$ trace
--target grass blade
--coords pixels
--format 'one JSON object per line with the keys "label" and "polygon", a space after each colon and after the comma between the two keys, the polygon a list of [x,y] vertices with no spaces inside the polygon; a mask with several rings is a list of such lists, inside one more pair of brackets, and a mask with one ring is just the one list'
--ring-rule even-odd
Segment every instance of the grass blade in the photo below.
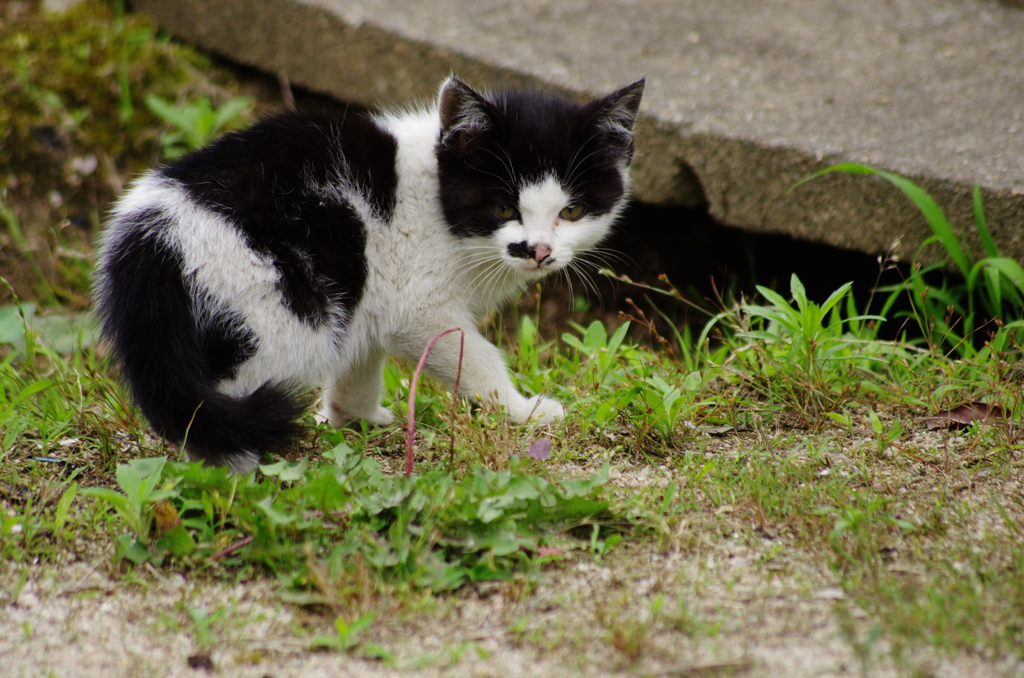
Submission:
{"label": "grass blade", "polygon": [[942,210],[926,191],[908,179],[882,170],[876,170],[876,174],[901,189],[904,193],[920,210],[934,233],[953,262],[965,277],[969,274],[971,265]]}
{"label": "grass blade", "polygon": [[879,176],[900,189],[921,211],[931,229],[953,262],[965,278],[969,275],[971,266],[970,260],[965,254],[958,240],[942,210],[926,191],[910,180],[887,171],[856,163],[841,163],[821,170],[797,182],[790,190],[794,189],[811,180],[829,173],[838,172]]}
{"label": "grass blade", "polygon": [[995,244],[988,229],[983,209],[980,185],[975,184],[973,192],[973,212],[976,226],[983,249],[987,257],[999,257],[999,252]]}

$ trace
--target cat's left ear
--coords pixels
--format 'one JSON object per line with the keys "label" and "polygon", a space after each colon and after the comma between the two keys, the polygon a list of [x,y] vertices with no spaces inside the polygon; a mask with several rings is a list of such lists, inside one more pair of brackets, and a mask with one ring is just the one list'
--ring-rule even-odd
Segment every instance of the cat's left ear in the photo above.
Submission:
{"label": "cat's left ear", "polygon": [[631,157],[633,150],[633,132],[645,86],[645,77],[614,92],[604,97],[599,98],[590,103],[596,111],[593,120],[595,125],[614,136],[619,137],[625,153]]}
{"label": "cat's left ear", "polygon": [[484,98],[454,74],[442,86],[439,97],[439,107],[442,138],[448,137],[452,132],[473,129],[486,129],[493,124],[488,111],[488,104]]}

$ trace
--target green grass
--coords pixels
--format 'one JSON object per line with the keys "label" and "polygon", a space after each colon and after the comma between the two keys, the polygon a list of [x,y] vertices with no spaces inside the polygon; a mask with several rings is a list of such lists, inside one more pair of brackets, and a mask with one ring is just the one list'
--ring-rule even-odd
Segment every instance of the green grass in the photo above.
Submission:
{"label": "green grass", "polygon": [[[694,348],[695,371],[626,339],[625,324],[610,334],[599,322],[544,343],[531,318],[522,318],[511,364],[523,391],[549,393],[569,404],[565,425],[548,434],[512,427],[498,413],[460,404],[452,414],[450,395],[427,381],[418,396],[417,473],[408,479],[399,474],[404,439],[400,428],[335,430],[311,425],[300,450],[243,477],[178,461],[178,453],[149,437],[93,348],[60,354],[24,322],[21,337],[9,342],[2,364],[3,484],[25,492],[5,500],[0,549],[9,561],[58,560],[69,542],[109,538],[124,573],[144,564],[187,574],[228,578],[274,575],[282,582],[283,599],[317,602],[337,611],[339,630],[314,642],[319,647],[355,651],[364,614],[352,601],[404,591],[445,591],[486,580],[535,581],[567,553],[598,560],[615,554],[620,539],[678,550],[715,534],[720,510],[744,514],[748,528],[789,535],[795,545],[830,567],[853,600],[871,615],[896,658],[911,657],[915,647],[994,654],[1018,652],[1024,631],[1019,623],[1024,597],[1021,500],[990,489],[983,502],[962,502],[944,486],[951,481],[982,484],[1020,477],[1016,419],[935,435],[946,443],[923,442],[919,418],[940,405],[981,397],[1019,412],[1015,372],[1007,366],[1018,353],[1003,351],[1000,360],[962,360],[873,338],[864,317],[853,312],[845,287],[821,307],[808,302],[794,278],[792,303],[765,289],[766,305],[744,304],[716,318],[707,334],[718,332],[728,351]],[[632,663],[641,659],[655,621],[632,613],[602,618],[605,640]],[[607,477],[608,466],[668,468],[675,482],[621,496]],[[707,428],[732,426],[743,436],[734,454],[708,453]],[[408,394],[408,368],[392,364],[385,379],[396,409]],[[526,447],[543,435],[552,435],[554,462],[525,459]],[[908,493],[900,488],[922,472],[943,478],[936,488]],[[910,579],[892,568],[891,552],[917,574]],[[995,516],[996,528],[977,532],[974,522]],[[688,625],[665,617],[660,626]]]}
{"label": "green grass", "polygon": [[[877,660],[873,635],[885,640],[891,660],[911,667],[919,648],[994,656],[1018,653],[1024,636],[1024,550],[1021,495],[998,491],[1021,476],[1019,349],[1014,331],[1005,329],[969,358],[947,357],[942,351],[876,339],[877,319],[858,313],[845,285],[820,306],[809,301],[794,277],[790,299],[762,288],[763,303],[746,302],[716,316],[683,361],[628,341],[626,323],[611,332],[598,322],[544,342],[532,317],[521,318],[510,364],[524,393],[549,393],[569,406],[565,423],[548,433],[512,426],[499,413],[458,403],[427,379],[417,395],[416,474],[406,479],[400,472],[405,438],[400,428],[336,430],[311,423],[301,444],[281,461],[267,460],[258,473],[241,477],[179,461],[181,455],[151,436],[81,328],[69,354],[55,349],[78,324],[40,323],[29,304],[0,311],[0,424],[1,552],[10,563],[61,562],[73,543],[107,544],[113,569],[128,577],[140,566],[226,581],[270,576],[281,582],[281,599],[333,610],[334,632],[309,640],[311,647],[391,659],[394,649],[364,643],[368,600],[435,594],[490,580],[519,582],[528,589],[565,558],[616,559],[623,544],[652,544],[671,553],[719,538],[722,514],[743,516],[728,529],[786,536],[789,545],[831,570],[851,600],[869,614],[874,631],[850,632],[850,642],[869,664]],[[629,663],[642,662],[658,633],[701,627],[684,610],[675,616],[630,610],[595,618],[605,643]],[[958,432],[923,432],[921,418],[950,405],[982,399],[1014,415]],[[609,478],[607,469],[661,469],[674,480],[623,494]],[[400,413],[412,376],[406,366],[389,365],[386,376],[389,405]],[[552,441],[552,462],[527,459],[527,447],[546,436]],[[712,430],[736,441],[729,453],[716,450]],[[958,484],[971,489],[968,502],[949,488]]]}
{"label": "green grass", "polygon": [[[912,316],[929,345],[950,350],[964,356],[974,355],[977,349],[992,344],[998,346],[999,341],[989,341],[992,335],[998,335],[998,327],[1024,327],[1024,269],[1016,260],[1002,255],[991,235],[985,215],[980,187],[976,185],[973,192],[973,212],[978,241],[983,257],[976,259],[969,252],[979,249],[957,235],[941,208],[922,188],[906,178],[887,171],[856,163],[843,163],[828,167],[800,181],[795,187],[829,173],[836,172],[878,176],[899,189],[918,208],[933,234],[921,244],[907,280],[887,290],[890,294],[886,311],[897,296],[906,294],[912,303]],[[937,261],[929,265],[921,265],[922,253],[935,245],[940,246]],[[961,280],[953,282],[944,273],[951,269],[959,273]],[[940,285],[928,284],[929,273],[940,275]]]}

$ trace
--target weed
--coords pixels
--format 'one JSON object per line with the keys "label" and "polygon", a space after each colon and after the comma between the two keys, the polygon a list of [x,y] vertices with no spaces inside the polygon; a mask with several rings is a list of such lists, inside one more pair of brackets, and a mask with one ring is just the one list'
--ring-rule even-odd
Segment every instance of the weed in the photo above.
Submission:
{"label": "weed", "polygon": [[[204,94],[222,102],[232,96],[214,82],[210,60],[158,34],[152,21],[139,14],[122,13],[122,3],[90,0],[61,13],[44,12],[33,6],[6,16],[0,31],[0,138],[0,219],[6,227],[0,231],[1,245],[15,256],[6,258],[3,274],[23,298],[31,299],[45,308],[84,309],[89,307],[88,290],[92,243],[108,203],[121,191],[125,178],[151,165],[157,158],[160,121],[143,103],[148,95],[194,99]],[[7,303],[7,293],[0,289],[0,303]]]}
{"label": "weed", "polygon": [[[460,332],[460,348],[457,371],[454,386],[453,399],[453,420],[454,418],[454,408],[458,398],[459,385],[461,377],[465,339],[465,332],[460,328],[454,328],[441,332],[430,341],[424,350],[415,371],[409,389],[407,439],[405,476],[412,476],[414,460],[413,454],[415,431],[415,408],[416,388],[419,378],[423,371],[430,353],[436,342],[447,334]],[[454,461],[454,427],[449,452],[449,467]]]}
{"label": "weed", "polygon": [[707,373],[697,370],[684,374],[665,375],[659,368],[660,358],[648,351],[624,342],[630,323],[623,323],[610,337],[603,323],[596,321],[585,328],[577,327],[580,336],[566,333],[562,341],[575,350],[570,358],[561,360],[557,372],[574,381],[576,406],[584,431],[595,425],[600,431],[626,424],[635,430],[638,438],[646,438],[650,432],[656,433],[664,443],[670,442],[687,427],[691,428],[699,410],[712,404],[712,400],[706,399]]}
{"label": "weed", "polygon": [[57,304],[57,298],[39,262],[36,258],[32,248],[26,239],[16,215],[4,204],[5,191],[0,194],[0,217],[3,221],[10,237],[14,244],[26,261],[34,276],[35,291],[44,303]]}
{"label": "weed", "polygon": [[[84,489],[83,494],[110,504],[133,534],[120,537],[121,555],[137,564],[149,560],[150,552],[147,548],[150,541],[154,518],[164,505],[160,503],[176,494],[172,488],[165,487],[158,489],[167,458],[134,460],[118,466],[116,477],[122,493],[101,487]],[[170,550],[173,546],[168,542],[165,549]],[[165,513],[170,509],[164,508]]]}
{"label": "weed", "polygon": [[590,544],[591,550],[595,556],[601,558],[609,554],[612,550],[622,539],[622,534],[613,534],[604,539],[600,539],[600,526],[596,524],[592,526]]}
{"label": "weed", "polygon": [[212,613],[205,607],[200,606],[187,608],[187,615],[192,625],[192,634],[200,651],[206,649],[215,644],[216,637],[213,628],[228,612],[228,607],[219,607]]}
{"label": "weed", "polygon": [[350,623],[340,616],[335,618],[333,626],[334,634],[318,637],[311,642],[312,649],[328,649],[345,653],[354,653],[358,648],[364,656],[382,659],[393,659],[392,653],[377,645],[362,645],[359,637],[371,626],[376,617],[376,612],[367,612]]}
{"label": "weed", "polygon": [[885,509],[889,501],[883,497],[868,497],[854,491],[849,494],[853,501],[846,505],[819,507],[817,514],[834,516],[835,520],[831,531],[828,536],[829,544],[840,559],[835,565],[840,569],[846,566],[875,568],[878,564],[879,552],[878,536],[880,531],[875,525],[892,526],[904,531],[913,531],[916,527],[909,522],[892,517]]}
{"label": "weed", "polygon": [[868,414],[869,426],[875,441],[876,448],[879,454],[882,454],[901,438],[904,432],[904,428],[901,424],[898,419],[894,419],[891,424],[887,426],[873,410],[869,410]]}
{"label": "weed", "polygon": [[[790,288],[794,306],[773,290],[758,285],[758,290],[772,306],[745,304],[717,315],[706,326],[700,338],[701,344],[715,326],[726,322],[731,332],[734,354],[743,367],[740,372],[770,403],[779,402],[802,414],[807,421],[813,422],[822,414],[835,410],[850,396],[858,374],[868,374],[892,356],[893,348],[874,340],[876,331],[866,323],[885,321],[883,316],[858,314],[850,291],[851,283],[843,284],[820,306],[808,299],[803,285],[795,274],[791,277]],[[841,303],[845,299],[845,314]]]}
{"label": "weed", "polygon": [[197,102],[176,106],[154,93],[147,96],[145,102],[147,107],[160,119],[173,127],[173,131],[164,133],[160,138],[161,154],[165,160],[176,160],[192,150],[205,146],[223,131],[235,128],[250,115],[252,99],[243,95],[230,99],[215,109],[208,96],[200,98]]}
{"label": "weed", "polygon": [[692,637],[706,635],[712,637],[717,636],[721,629],[721,621],[708,622],[702,619],[692,610],[683,597],[679,597],[676,602],[676,608],[663,616],[668,626]]}
{"label": "weed", "polygon": [[[786,547],[770,549],[765,559],[826,552],[846,592],[882,631],[877,641],[859,629],[849,637],[873,659],[884,645],[1008,648],[1021,634],[1014,620],[1020,562],[1003,556],[1020,552],[1003,538],[977,542],[940,559],[933,576],[911,584],[888,571],[888,544],[918,543],[927,549],[963,530],[948,516],[957,499],[947,496],[926,505],[879,480],[873,467],[900,474],[913,453],[949,474],[1015,460],[1013,425],[968,430],[975,453],[958,450],[942,465],[943,450],[918,451],[906,441],[915,433],[905,402],[946,402],[962,393],[985,394],[1011,408],[1016,350],[1012,344],[989,354],[1000,359],[952,362],[940,355],[879,346],[847,297],[814,308],[792,287],[793,301],[768,297],[770,305],[745,304],[717,321],[731,354],[695,347],[689,367],[629,342],[625,331],[594,323],[546,346],[531,321],[522,321],[515,350],[517,378],[531,389],[557,393],[569,404],[568,426],[552,435],[553,462],[539,462],[522,455],[531,442],[493,413],[461,404],[451,415],[451,395],[424,380],[416,394],[420,472],[407,478],[386,471],[388,456],[402,453],[402,435],[392,429],[318,430],[307,460],[265,464],[259,477],[151,457],[161,449],[152,442],[125,434],[142,426],[90,348],[61,356],[27,307],[0,315],[5,346],[0,364],[5,480],[39,488],[20,500],[1,494],[0,549],[11,562],[53,558],[87,530],[110,534],[121,560],[148,566],[126,569],[127,577],[144,577],[149,565],[187,573],[201,570],[230,579],[265,570],[283,581],[283,600],[331,609],[332,631],[315,641],[324,649],[387,658],[364,641],[385,597],[396,591],[426,595],[493,578],[532,587],[545,564],[577,552],[612,564],[635,557],[621,542],[646,538],[628,526],[639,523],[681,558],[753,526],[767,534],[787,534]],[[654,628],[700,637],[730,633],[681,602],[678,609],[607,615],[599,637],[629,662],[640,661]],[[59,440],[74,436],[94,470],[111,472],[110,487],[86,487],[81,477],[50,478],[24,461],[60,449]],[[842,436],[867,438],[868,445],[850,445],[847,464],[834,466],[835,433],[795,434],[775,425],[772,412],[783,406],[842,425]],[[604,459],[645,468],[656,452],[670,477],[661,490],[649,477],[625,502],[613,499]],[[725,454],[700,432],[703,422],[729,416],[766,424],[743,434]],[[411,387],[409,373],[392,364],[384,382],[399,402]],[[559,477],[558,458],[568,457],[603,468],[596,474]],[[812,409],[800,399],[812,380],[832,394]],[[520,642],[542,645],[585,641],[520,632]],[[1019,507],[1002,499],[1006,535],[1016,534]],[[914,381],[880,358],[894,355],[907,362]],[[218,642],[202,632],[203,616],[191,621],[198,644]],[[879,401],[866,409],[855,397],[866,393]],[[778,383],[795,374],[803,391]],[[877,455],[894,443],[905,449],[898,455]],[[743,350],[762,356],[760,365],[740,356]],[[990,567],[977,554],[1001,554]],[[881,385],[868,391],[859,382],[870,378]],[[210,633],[219,627],[210,611]]]}
{"label": "weed", "polygon": [[598,614],[598,621],[605,629],[605,641],[625,658],[632,665],[639,661],[649,640],[651,628],[656,623],[664,602],[664,596],[658,596],[644,608],[635,613],[627,613],[624,607],[619,609],[599,609]]}
{"label": "weed", "polygon": [[[603,495],[608,469],[589,478],[553,483],[525,473],[526,462],[515,462],[503,473],[474,468],[460,480],[440,470],[402,479],[384,475],[377,464],[343,444],[323,454],[331,463],[283,462],[261,467],[267,479],[258,483],[254,476],[229,476],[225,470],[167,462],[164,458],[139,460],[117,466],[117,480],[123,492],[97,487],[82,492],[110,504],[132,534],[119,537],[121,556],[135,562],[162,562],[167,556],[199,563],[214,559],[222,563],[258,562],[280,571],[294,571],[295,582],[314,582],[297,550],[300,543],[315,544],[315,556],[357,558],[388,580],[437,589],[451,589],[473,580],[510,578],[544,542],[545,535],[582,525],[594,525],[615,515]],[[183,520],[155,539],[151,538],[155,512],[166,499]],[[244,537],[252,539],[224,556],[219,546]]]}
{"label": "weed", "polygon": [[865,677],[871,675],[871,668],[877,660],[876,653],[876,647],[884,632],[884,628],[878,624],[871,625],[864,633],[861,628],[864,624],[858,624],[853,613],[847,604],[841,601],[834,606],[842,634],[852,649],[859,665],[861,675]]}

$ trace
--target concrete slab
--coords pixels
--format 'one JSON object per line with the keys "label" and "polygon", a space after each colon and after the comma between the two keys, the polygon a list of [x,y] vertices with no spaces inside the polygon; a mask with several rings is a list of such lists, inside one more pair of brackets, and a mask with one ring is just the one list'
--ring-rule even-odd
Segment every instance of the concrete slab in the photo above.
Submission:
{"label": "concrete slab", "polygon": [[855,3],[799,0],[473,0],[133,0],[134,8],[154,14],[165,29],[202,47],[344,99],[372,105],[393,105],[431,98],[440,82],[451,70],[481,88],[527,82],[582,96],[604,92],[643,75],[648,75],[635,176],[637,198],[658,204],[707,205],[720,222],[756,231],[775,232],[879,254],[891,251],[906,259],[929,234],[923,220],[894,187],[865,177],[831,176],[787,193],[794,181],[825,164],[853,159],[909,175],[929,189],[962,231],[973,231],[969,193],[976,182],[982,186],[994,235],[1007,254],[1024,260],[1024,12],[1009,0],[864,0]]}

